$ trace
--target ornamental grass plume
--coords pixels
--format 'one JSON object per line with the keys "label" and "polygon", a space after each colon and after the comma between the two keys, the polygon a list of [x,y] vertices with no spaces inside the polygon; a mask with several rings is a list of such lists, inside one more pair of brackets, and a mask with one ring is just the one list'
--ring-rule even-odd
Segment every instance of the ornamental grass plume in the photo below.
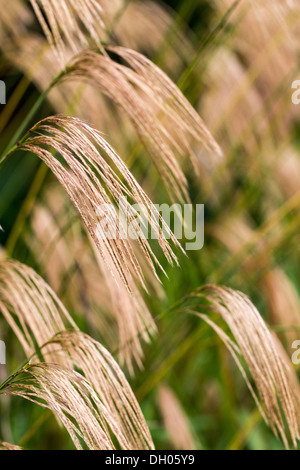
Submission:
{"label": "ornamental grass plume", "polygon": [[[124,204],[123,212],[126,219],[130,221],[138,239],[139,245],[152,268],[155,273],[155,265],[161,267],[141,229],[145,222],[141,215],[133,207],[127,199],[127,196],[143,209],[143,215],[150,225],[157,237],[158,242],[165,256],[169,262],[178,261],[163,231],[164,229],[171,240],[177,247],[181,246],[162,219],[154,205],[146,195],[121,159],[104,139],[99,132],[78,119],[60,116],[55,116],[41,121],[30,131],[29,135],[17,148],[34,153],[49,167],[65,189],[84,222],[94,242],[112,274],[115,269],[121,280],[129,290],[132,279],[136,279],[144,285],[142,273],[136,257],[128,240],[124,235],[126,227],[117,227],[116,236],[110,231],[107,236],[102,236],[101,232],[97,234],[99,227],[99,210],[104,206],[110,208],[111,225],[109,231],[116,226],[117,215],[104,188],[104,184],[113,199],[118,205],[121,197]],[[122,181],[118,175],[99,152],[106,155],[123,177],[127,186]],[[49,148],[60,155],[68,167],[64,166],[48,149]]]}
{"label": "ornamental grass plume", "polygon": [[[5,260],[0,262],[0,311],[16,335],[27,357],[33,355],[35,350],[43,345],[57,333],[65,329],[77,327],[63,305],[45,281],[39,276],[29,267],[16,261],[10,260]],[[54,362],[60,359],[58,359],[53,347],[49,347],[48,352],[50,360]]]}
{"label": "ornamental grass plume", "polygon": [[201,165],[199,153],[203,152],[210,161],[215,165],[220,162],[222,151],[200,117],[173,82],[156,66],[144,56],[132,50],[120,47],[108,47],[107,51],[117,56],[128,64],[127,66],[119,63],[108,56],[98,54],[92,51],[85,51],[76,57],[68,64],[64,80],[74,78],[86,81],[93,84],[123,110],[129,117],[137,131],[140,138],[146,147],[172,199],[176,201],[188,202],[187,182],[179,163],[184,157],[188,156],[193,164],[196,173],[200,173]]}
{"label": "ornamental grass plume", "polygon": [[[79,0],[81,1],[68,0],[64,2],[57,0],[53,0],[49,2],[42,0],[30,0],[32,6],[49,43],[53,46],[62,65],[65,59],[65,50],[67,46],[76,54],[80,49],[88,47],[90,37],[93,44],[101,48],[101,44],[106,35],[106,25],[109,18],[107,18],[108,13],[114,15],[122,2],[115,0],[108,2],[105,0]],[[110,11],[108,12],[108,5]]]}
{"label": "ornamental grass plume", "polygon": [[50,343],[57,346],[59,351],[64,353],[69,360],[73,363],[73,367],[81,371],[81,374],[91,383],[101,400],[100,414],[103,405],[108,413],[109,419],[106,417],[109,425],[113,432],[118,438],[119,443],[123,449],[142,449],[146,450],[153,449],[153,444],[151,436],[143,415],[140,408],[124,374],[119,367],[111,355],[101,344],[79,331],[64,331],[55,336]]}
{"label": "ornamental grass plume", "polygon": [[[209,285],[200,289],[196,295],[199,299],[204,298],[210,303],[208,309],[219,314],[232,333],[234,340],[230,338],[215,320],[204,314],[198,313],[201,308],[201,304],[194,311],[215,330],[228,349],[242,373],[255,400],[264,418],[276,435],[280,435],[286,447],[289,447],[289,435],[295,448],[300,437],[299,420],[300,415],[299,398],[294,386],[298,381],[284,349],[279,347],[261,316],[249,299],[244,294],[229,288]],[[258,391],[258,396],[246,375],[246,371],[242,363],[242,357],[245,361]]]}
{"label": "ornamental grass plume", "polygon": [[57,365],[47,363],[36,364],[32,363],[22,368],[1,387],[0,394],[21,397],[52,411],[68,432],[77,450],[82,450],[84,445],[91,450],[115,450],[108,424],[111,426],[121,446],[123,443],[122,434],[119,428],[114,422],[108,410],[102,403],[98,395],[89,382],[78,373]]}

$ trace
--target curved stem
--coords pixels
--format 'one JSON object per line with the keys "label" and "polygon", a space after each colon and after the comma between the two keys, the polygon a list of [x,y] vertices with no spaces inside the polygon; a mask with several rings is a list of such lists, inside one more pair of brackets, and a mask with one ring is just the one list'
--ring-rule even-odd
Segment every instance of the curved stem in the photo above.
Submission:
{"label": "curved stem", "polygon": [[32,108],[31,109],[26,118],[21,125],[20,125],[5,149],[4,150],[0,158],[0,166],[6,159],[6,158],[18,148],[19,143],[24,141],[28,135],[28,131],[25,135],[23,135],[30,125],[30,123],[45,100],[49,92],[59,81],[64,75],[66,71],[61,71],[55,78],[48,87],[47,89],[42,92]]}
{"label": "curved stem", "polygon": [[6,255],[10,258],[13,254],[13,252],[19,237],[22,232],[23,227],[28,215],[32,209],[34,205],[36,196],[47,175],[48,167],[42,163],[41,164],[36,174],[27,196],[19,212],[16,220],[8,238],[6,245]]}
{"label": "curved stem", "polygon": [[[38,194],[41,187],[47,176],[49,168],[42,162],[36,174],[32,184],[26,197],[23,203],[19,213],[8,238],[6,245],[6,253],[8,257],[11,257],[19,237],[22,232],[25,222],[28,216],[34,205],[35,200]],[[81,84],[78,90],[68,108],[67,113],[68,115],[73,113],[77,106],[84,90]],[[18,145],[15,145],[9,152],[6,156],[8,156],[15,151]],[[24,136],[19,143],[23,142],[27,138],[29,133],[27,132]]]}

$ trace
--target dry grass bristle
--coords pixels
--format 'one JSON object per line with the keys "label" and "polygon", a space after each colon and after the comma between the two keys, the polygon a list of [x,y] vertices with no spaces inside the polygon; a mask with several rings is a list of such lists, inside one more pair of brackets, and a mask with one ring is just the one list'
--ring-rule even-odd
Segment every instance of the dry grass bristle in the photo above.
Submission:
{"label": "dry grass bristle", "polygon": [[81,332],[69,332],[65,331],[57,335],[50,343],[58,347],[59,351],[63,352],[76,369],[81,371],[84,376],[92,385],[101,399],[101,406],[104,406],[108,413],[109,417],[108,423],[113,432],[117,436],[122,449],[142,449],[146,450],[153,449],[153,442],[141,410],[125,376],[109,352],[99,343],[88,336]]}

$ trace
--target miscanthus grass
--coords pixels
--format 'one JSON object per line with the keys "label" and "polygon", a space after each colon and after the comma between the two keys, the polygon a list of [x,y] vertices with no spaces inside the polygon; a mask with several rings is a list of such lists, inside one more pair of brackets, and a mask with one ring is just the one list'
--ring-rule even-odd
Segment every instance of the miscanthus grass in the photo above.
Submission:
{"label": "miscanthus grass", "polygon": [[[163,2],[117,0],[16,0],[8,3],[0,0],[0,77],[7,83],[8,100],[0,115],[1,144],[0,169],[1,192],[0,313],[0,338],[7,339],[7,364],[0,365],[0,450],[43,448],[54,448],[148,450],[156,448],[190,449],[243,448],[297,448],[300,435],[300,392],[296,366],[290,358],[300,330],[299,265],[299,160],[297,114],[287,91],[299,72],[300,9],[297,3],[289,0],[200,2],[181,1],[176,14]],[[154,204],[206,204],[205,245],[201,251],[187,253]],[[110,206],[109,219],[115,221],[120,197],[124,202],[122,217],[125,221],[113,237],[99,237],[99,206]],[[147,219],[156,242],[145,237],[141,228]],[[135,232],[135,241],[123,236],[130,223]],[[143,206],[142,214],[132,204]]]}

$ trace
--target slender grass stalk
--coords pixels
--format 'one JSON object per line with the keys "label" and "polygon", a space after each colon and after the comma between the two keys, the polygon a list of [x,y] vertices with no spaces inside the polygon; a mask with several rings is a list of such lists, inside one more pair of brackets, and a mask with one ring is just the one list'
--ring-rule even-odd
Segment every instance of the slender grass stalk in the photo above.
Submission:
{"label": "slender grass stalk", "polygon": [[[11,257],[19,237],[22,232],[25,223],[28,215],[33,207],[37,196],[47,176],[49,169],[45,164],[41,163],[26,197],[19,212],[16,220],[9,235],[6,245],[6,252],[8,257]],[[85,85],[80,85],[79,88],[78,93],[76,93],[73,100],[68,107],[67,114],[73,115],[85,88]],[[48,93],[52,88],[59,80],[59,78],[57,78],[54,84],[49,88]],[[23,138],[26,139],[26,134]]]}
{"label": "slender grass stalk", "polygon": [[19,237],[22,232],[25,223],[29,214],[34,206],[37,195],[48,173],[48,167],[42,163],[41,163],[39,167],[29,191],[23,204],[20,211],[18,213],[16,220],[12,229],[9,235],[6,245],[6,253],[8,257],[12,256],[17,242]]}
{"label": "slender grass stalk", "polygon": [[39,430],[43,424],[44,424],[53,416],[50,410],[45,410],[42,414],[31,426],[27,431],[25,435],[19,440],[18,444],[20,447],[24,447],[32,438],[36,436]]}
{"label": "slender grass stalk", "polygon": [[52,88],[56,85],[65,74],[65,71],[61,71],[57,76],[48,87],[48,88],[41,93],[35,103],[22,123],[17,129],[15,133],[2,153],[0,160],[0,167],[6,159],[18,148],[19,144],[25,141],[29,134],[28,132],[24,132],[29,129],[30,124],[34,118],[47,97]]}
{"label": "slender grass stalk", "polygon": [[261,414],[260,414],[258,409],[255,409],[250,415],[243,426],[239,429],[235,435],[232,440],[228,445],[226,449],[231,451],[234,450],[239,450],[243,448],[247,440],[253,431],[258,425],[262,420]]}
{"label": "slender grass stalk", "polygon": [[230,17],[234,11],[241,2],[243,0],[236,0],[232,6],[227,11],[212,31],[203,42],[197,53],[194,58],[190,64],[185,70],[180,78],[178,82],[178,86],[183,92],[187,84],[188,80],[198,64],[204,51],[208,44],[214,41],[218,35],[224,28],[227,24]]}

